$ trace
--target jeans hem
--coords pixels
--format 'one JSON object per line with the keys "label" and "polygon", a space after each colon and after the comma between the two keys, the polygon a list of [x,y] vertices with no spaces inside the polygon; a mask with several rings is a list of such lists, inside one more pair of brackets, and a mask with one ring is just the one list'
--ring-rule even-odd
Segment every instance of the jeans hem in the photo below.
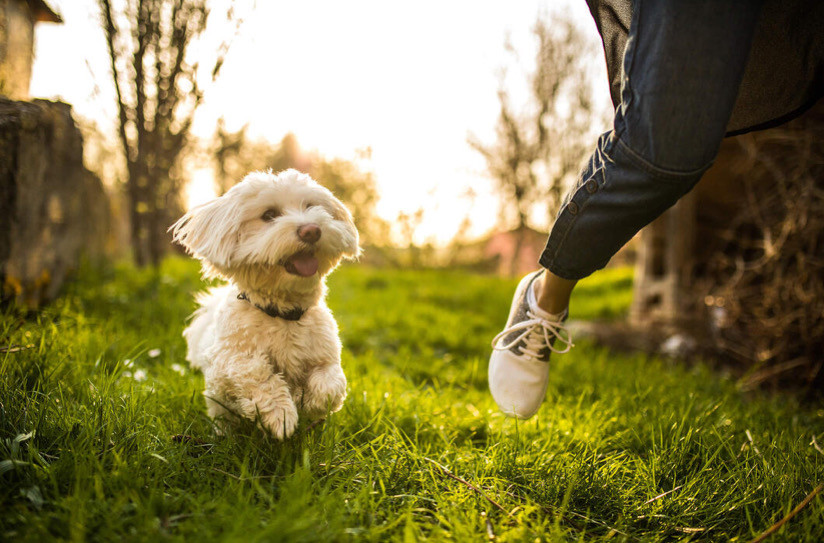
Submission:
{"label": "jeans hem", "polygon": [[579,274],[573,273],[566,269],[555,265],[549,257],[544,252],[539,260],[539,264],[553,274],[563,279],[575,281],[582,279],[592,274],[595,270],[589,273]]}

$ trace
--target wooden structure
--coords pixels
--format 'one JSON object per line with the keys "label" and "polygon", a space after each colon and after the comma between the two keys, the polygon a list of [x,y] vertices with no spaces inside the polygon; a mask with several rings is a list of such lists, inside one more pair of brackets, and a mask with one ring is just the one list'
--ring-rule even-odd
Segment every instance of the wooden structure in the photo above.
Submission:
{"label": "wooden structure", "polygon": [[63,19],[42,0],[0,0],[0,94],[12,100],[27,100],[29,96],[29,86],[32,72],[34,39],[34,25],[38,22],[48,22],[61,23]]}
{"label": "wooden structure", "polygon": [[752,166],[752,160],[736,137],[724,141],[713,166],[704,175],[698,185],[674,206],[640,232],[635,269],[634,292],[630,316],[630,323],[637,326],[660,325],[665,328],[682,329],[704,324],[707,315],[697,310],[704,302],[696,299],[695,285],[701,274],[700,265],[709,257],[702,242],[717,234],[740,208],[742,199],[738,176]]}
{"label": "wooden structure", "polygon": [[672,324],[686,316],[682,310],[688,303],[684,286],[689,284],[693,269],[696,221],[695,210],[697,194],[693,192],[684,197],[673,207],[641,231],[639,235],[635,274],[633,300],[630,315],[631,323],[641,325],[653,322]]}

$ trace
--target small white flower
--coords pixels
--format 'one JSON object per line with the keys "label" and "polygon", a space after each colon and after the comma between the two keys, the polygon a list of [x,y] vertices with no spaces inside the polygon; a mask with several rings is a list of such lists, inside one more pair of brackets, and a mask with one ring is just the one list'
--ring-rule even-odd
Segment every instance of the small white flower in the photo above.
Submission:
{"label": "small white flower", "polygon": [[134,362],[130,359],[125,359],[123,363],[124,366],[128,368],[128,367],[132,367],[133,363]]}
{"label": "small white flower", "polygon": [[133,377],[134,380],[140,382],[145,381],[147,377],[147,375],[146,371],[142,369],[139,369],[134,372]]}
{"label": "small white flower", "polygon": [[157,349],[152,349],[148,351],[147,355],[151,358],[156,358],[161,354],[161,350],[156,348]]}
{"label": "small white flower", "polygon": [[171,365],[171,369],[181,375],[184,375],[186,370],[185,369],[182,365],[176,363]]}

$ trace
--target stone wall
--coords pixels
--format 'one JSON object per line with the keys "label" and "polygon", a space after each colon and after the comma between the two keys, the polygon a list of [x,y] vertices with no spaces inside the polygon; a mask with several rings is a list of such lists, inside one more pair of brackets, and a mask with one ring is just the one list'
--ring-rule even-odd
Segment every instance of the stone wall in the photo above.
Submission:
{"label": "stone wall", "polygon": [[92,257],[102,254],[110,221],[108,200],[100,180],[84,167],[82,137],[71,115],[71,105],[37,99],[32,102],[13,101],[0,97],[0,276],[3,300],[15,299],[18,303],[33,307],[56,296],[68,273],[75,268],[84,254]]}

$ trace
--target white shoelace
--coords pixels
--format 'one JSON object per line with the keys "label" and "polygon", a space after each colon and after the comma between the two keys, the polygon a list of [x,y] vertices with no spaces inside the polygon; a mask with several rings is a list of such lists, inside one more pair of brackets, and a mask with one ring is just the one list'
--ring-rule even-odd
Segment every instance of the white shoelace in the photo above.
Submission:
{"label": "white shoelace", "polygon": [[[493,350],[507,350],[522,340],[526,344],[518,349],[521,353],[532,358],[538,358],[542,349],[547,346],[552,353],[563,354],[569,351],[574,345],[569,330],[560,322],[547,320],[535,315],[532,311],[527,310],[528,319],[506,328],[492,339],[492,346]],[[520,330],[524,331],[509,342],[496,345],[500,339],[512,333]],[[562,349],[555,349],[551,341],[553,337],[566,346]]]}

